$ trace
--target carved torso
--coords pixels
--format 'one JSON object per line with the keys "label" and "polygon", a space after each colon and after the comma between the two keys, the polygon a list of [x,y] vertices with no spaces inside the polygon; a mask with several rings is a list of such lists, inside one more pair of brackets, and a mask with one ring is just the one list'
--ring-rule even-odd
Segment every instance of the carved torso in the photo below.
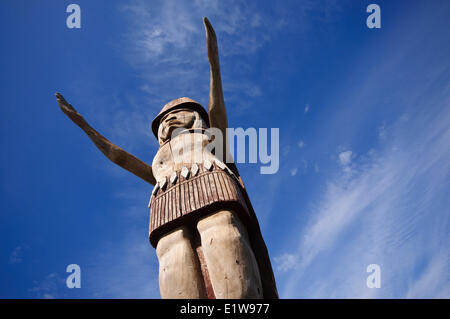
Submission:
{"label": "carved torso", "polygon": [[197,131],[186,134],[181,134],[162,144],[153,161],[152,167],[155,178],[158,182],[153,191],[149,202],[151,210],[149,233],[151,245],[156,246],[158,240],[162,235],[179,226],[195,222],[200,217],[220,209],[231,209],[237,212],[245,223],[248,218],[248,210],[238,182],[235,176],[225,164],[217,159],[207,146],[210,142],[209,137],[202,132]]}
{"label": "carved torso", "polygon": [[173,172],[176,171],[181,170],[183,166],[190,166],[195,163],[202,164],[204,160],[209,160],[212,164],[216,158],[206,147],[210,142],[208,136],[202,132],[192,132],[194,133],[181,134],[161,145],[152,162],[152,169],[156,180],[159,181],[165,177],[170,177]]}

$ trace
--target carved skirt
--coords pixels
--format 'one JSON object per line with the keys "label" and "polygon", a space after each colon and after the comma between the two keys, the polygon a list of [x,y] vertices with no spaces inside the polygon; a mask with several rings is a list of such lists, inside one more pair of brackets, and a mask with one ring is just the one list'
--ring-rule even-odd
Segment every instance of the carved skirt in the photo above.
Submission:
{"label": "carved skirt", "polygon": [[168,232],[178,227],[186,225],[190,225],[194,228],[198,219],[219,210],[228,209],[236,212],[245,225],[249,219],[249,214],[247,206],[238,181],[228,168],[222,163],[208,163],[209,169],[202,164],[194,164],[190,167],[184,167],[182,170],[175,172],[165,180],[158,182],[149,201],[150,211],[149,240],[152,246],[156,247],[159,238]]}

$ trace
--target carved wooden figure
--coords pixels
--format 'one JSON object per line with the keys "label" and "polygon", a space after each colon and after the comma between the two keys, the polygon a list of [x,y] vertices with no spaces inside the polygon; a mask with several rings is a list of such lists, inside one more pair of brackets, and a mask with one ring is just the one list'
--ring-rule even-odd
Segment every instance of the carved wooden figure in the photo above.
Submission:
{"label": "carved wooden figure", "polygon": [[[198,102],[185,97],[174,100],[165,105],[152,123],[153,132],[160,143],[160,147],[150,166],[113,144],[91,127],[75,109],[57,92],[57,101],[62,111],[85,132],[106,157],[154,186],[149,203],[150,213],[149,242],[155,247],[159,262],[159,284],[162,298],[279,298],[267,249],[255,214],[242,180],[234,163],[227,163],[207,147],[211,140],[211,135],[206,132],[210,127],[219,129],[225,138],[228,124],[221,82],[218,49],[216,35],[208,20],[204,17],[208,57],[210,65],[210,87],[208,113]],[[221,154],[228,155],[228,147],[225,141]]]}

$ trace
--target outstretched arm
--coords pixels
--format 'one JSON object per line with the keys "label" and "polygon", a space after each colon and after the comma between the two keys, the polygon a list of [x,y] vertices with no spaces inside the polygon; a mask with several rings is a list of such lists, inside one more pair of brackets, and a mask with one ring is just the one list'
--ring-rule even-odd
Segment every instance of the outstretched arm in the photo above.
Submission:
{"label": "outstretched arm", "polygon": [[206,33],[206,37],[208,57],[210,65],[210,87],[208,109],[210,126],[221,130],[225,140],[223,152],[224,158],[228,153],[228,146],[226,130],[228,126],[227,116],[226,111],[222,87],[217,40],[214,30],[209,21],[205,16],[203,19]]}
{"label": "outstretched arm", "polygon": [[109,159],[116,164],[127,170],[151,184],[155,185],[156,181],[153,175],[151,166],[148,165],[134,156],[125,151],[121,148],[112,143],[90,126],[84,119],[81,114],[76,111],[71,104],[68,103],[60,93],[56,93],[57,102],[63,112],[87,134],[101,152]]}

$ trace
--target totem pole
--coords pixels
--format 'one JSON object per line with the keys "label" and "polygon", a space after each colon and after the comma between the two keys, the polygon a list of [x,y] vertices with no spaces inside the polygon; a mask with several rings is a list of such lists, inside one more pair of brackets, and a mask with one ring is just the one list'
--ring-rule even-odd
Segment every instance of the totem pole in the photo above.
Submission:
{"label": "totem pole", "polygon": [[222,88],[216,35],[208,19],[204,17],[208,57],[210,65],[210,87],[208,112],[196,101],[185,97],[176,99],[166,104],[152,122],[152,130],[160,145],[151,166],[113,144],[91,127],[77,111],[57,92],[57,101],[62,111],[83,130],[107,158],[154,186],[149,202],[150,214],[149,239],[152,246],[156,248],[159,264],[159,285],[162,298],[278,298],[272,267],[256,216],[240,175],[234,162],[223,160],[229,154],[228,143],[218,143],[223,149],[211,149],[210,145],[213,138],[207,131],[211,128],[217,129],[226,140],[228,124]]}

